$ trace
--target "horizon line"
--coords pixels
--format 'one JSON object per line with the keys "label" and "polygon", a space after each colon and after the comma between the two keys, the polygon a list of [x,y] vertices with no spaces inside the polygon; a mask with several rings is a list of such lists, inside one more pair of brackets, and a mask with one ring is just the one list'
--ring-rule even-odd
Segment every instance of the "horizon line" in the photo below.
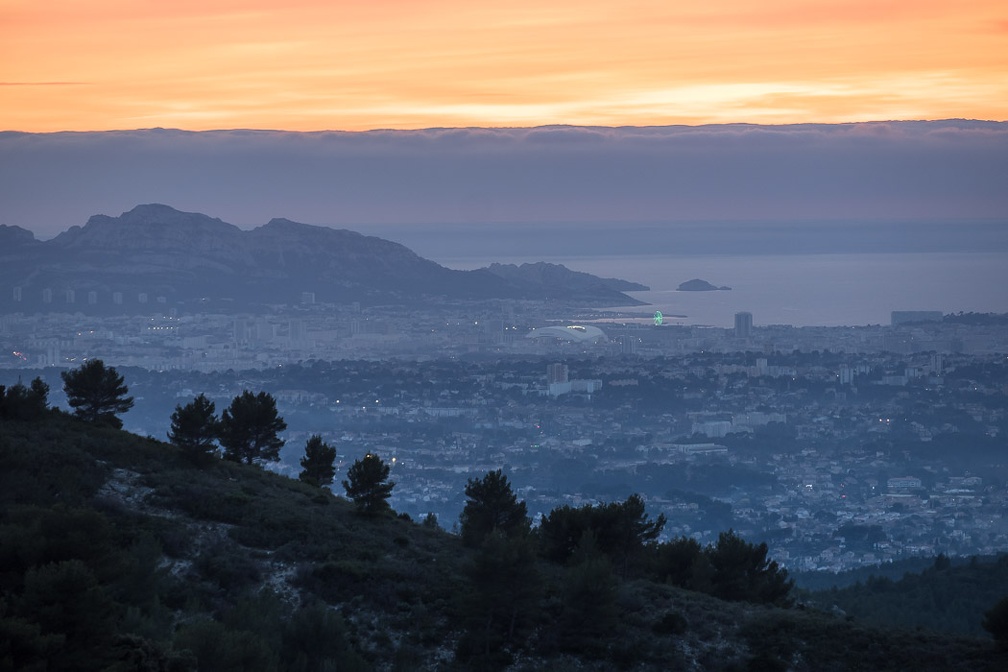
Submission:
{"label": "horizon line", "polygon": [[559,128],[620,130],[625,129],[705,128],[728,127],[790,128],[804,126],[824,126],[831,127],[882,124],[964,122],[999,124],[1008,123],[1008,119],[988,119],[965,117],[943,117],[934,119],[918,118],[860,120],[852,121],[810,121],[779,123],[765,123],[745,121],[695,124],[672,123],[666,124],[639,124],[607,125],[603,124],[547,123],[526,126],[509,125],[422,126],[407,128],[379,127],[354,130],[331,128],[323,128],[311,130],[299,130],[276,128],[230,127],[207,129],[192,129],[169,126],[161,126],[109,129],[67,129],[52,131],[31,131],[16,129],[0,129],[0,134],[15,134],[34,135],[127,133],[157,131],[191,133],[245,132],[250,133],[289,133],[304,134],[327,133],[350,134],[383,133],[404,133],[434,131],[462,130],[514,131]]}

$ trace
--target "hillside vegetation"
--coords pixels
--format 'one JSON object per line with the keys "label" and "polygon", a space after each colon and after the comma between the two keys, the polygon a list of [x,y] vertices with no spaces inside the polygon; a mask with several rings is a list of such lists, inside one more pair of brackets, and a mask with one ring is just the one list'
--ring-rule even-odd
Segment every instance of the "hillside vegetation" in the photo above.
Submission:
{"label": "hillside vegetation", "polygon": [[[894,579],[880,574],[882,568],[867,568],[857,573],[864,578],[851,585],[808,594],[808,601],[826,608],[835,606],[859,622],[876,625],[897,625],[908,628],[979,635],[984,634],[983,615],[999,598],[1008,596],[1008,554],[995,558],[981,559],[975,557],[963,562],[955,562],[943,556],[934,559],[930,566],[918,572],[906,572]],[[873,569],[877,574],[868,576],[867,569]]]}
{"label": "hillside vegetation", "polygon": [[[726,532],[723,549],[693,547],[686,539],[658,544],[651,533],[664,521],[648,519],[634,498],[601,506],[556,509],[542,529],[530,530],[520,522],[488,525],[484,534],[453,536],[432,521],[415,522],[389,511],[368,515],[331,491],[247,465],[217,459],[196,465],[172,445],[83,421],[56,410],[39,410],[0,420],[0,670],[453,670],[509,668],[515,670],[956,670],[999,670],[1007,663],[989,639],[879,629],[790,603],[790,584],[769,560],[752,564],[760,549]],[[468,521],[490,520],[471,509]],[[481,485],[501,486],[491,473]]]}

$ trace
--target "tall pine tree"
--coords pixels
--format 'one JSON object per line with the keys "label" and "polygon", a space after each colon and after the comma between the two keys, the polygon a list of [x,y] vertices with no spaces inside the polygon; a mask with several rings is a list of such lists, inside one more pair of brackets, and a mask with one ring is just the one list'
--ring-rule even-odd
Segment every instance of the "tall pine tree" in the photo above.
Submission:
{"label": "tall pine tree", "polygon": [[123,378],[113,367],[106,367],[101,359],[91,359],[77,369],[61,373],[68,401],[76,416],[88,422],[99,424],[107,424],[120,429],[123,423],[118,416],[133,407],[134,399],[127,396],[128,390]]}
{"label": "tall pine tree", "polygon": [[388,481],[390,466],[383,462],[379,456],[369,453],[363,458],[355,461],[348,471],[346,480],[342,481],[348,497],[353,500],[360,512],[371,515],[381,513],[391,508],[387,501],[396,483]]}
{"label": "tall pine tree", "polygon": [[304,455],[300,461],[302,469],[298,480],[319,487],[324,487],[333,483],[335,472],[336,449],[325,443],[319,435],[313,435],[307,441]]}
{"label": "tall pine tree", "polygon": [[530,524],[527,514],[526,503],[518,501],[506,476],[499,469],[488,473],[481,479],[469,479],[465,488],[467,501],[460,517],[461,535],[464,543],[471,547],[478,547],[487,535],[495,530],[499,530],[509,536],[515,533],[528,531]]}
{"label": "tall pine tree", "polygon": [[277,435],[287,428],[285,421],[278,415],[274,398],[266,392],[255,394],[247,390],[240,395],[234,398],[229,408],[223,412],[220,423],[220,441],[224,449],[224,459],[248,464],[279,461],[279,451],[285,442]]}
{"label": "tall pine tree", "polygon": [[215,404],[201,393],[191,402],[185,406],[177,406],[171,417],[171,423],[168,439],[183,451],[191,461],[202,462],[216,453],[216,441],[220,427],[220,423],[215,414]]}

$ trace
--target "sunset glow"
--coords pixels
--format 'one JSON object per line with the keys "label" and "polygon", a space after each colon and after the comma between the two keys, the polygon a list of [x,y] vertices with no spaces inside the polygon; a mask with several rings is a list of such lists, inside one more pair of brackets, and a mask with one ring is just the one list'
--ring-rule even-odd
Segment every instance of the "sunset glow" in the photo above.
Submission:
{"label": "sunset glow", "polygon": [[0,0],[0,129],[38,132],[169,127],[196,130],[231,128],[302,130],[478,126],[699,124],[729,122],[778,123],[957,118],[1008,120],[1008,12],[1003,1],[869,0],[830,2],[791,0],[692,2],[511,1],[507,3],[389,0],[368,3],[313,0],[180,0],[165,3],[148,0]]}

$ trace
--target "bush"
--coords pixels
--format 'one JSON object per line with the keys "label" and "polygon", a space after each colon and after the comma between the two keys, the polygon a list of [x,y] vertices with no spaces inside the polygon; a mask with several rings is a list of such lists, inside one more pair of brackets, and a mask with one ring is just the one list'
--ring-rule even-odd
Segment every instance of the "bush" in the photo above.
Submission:
{"label": "bush", "polygon": [[245,672],[274,672],[279,669],[279,653],[271,649],[253,633],[244,631],[234,631],[215,621],[206,619],[182,626],[176,635],[175,644],[177,648],[190,651],[197,661],[199,670],[241,670]]}
{"label": "bush", "polygon": [[226,544],[221,543],[204,550],[196,560],[194,566],[204,579],[214,582],[223,590],[229,592],[238,592],[260,581],[261,577],[261,572],[257,563],[250,559],[243,553],[235,551]]}
{"label": "bush", "polygon": [[1008,596],[1000,600],[995,606],[985,613],[983,623],[983,628],[989,632],[1002,650],[1008,651]]}
{"label": "bush", "polygon": [[687,619],[681,614],[677,612],[667,612],[653,625],[653,630],[656,634],[669,635],[680,635],[686,632],[688,625]]}

